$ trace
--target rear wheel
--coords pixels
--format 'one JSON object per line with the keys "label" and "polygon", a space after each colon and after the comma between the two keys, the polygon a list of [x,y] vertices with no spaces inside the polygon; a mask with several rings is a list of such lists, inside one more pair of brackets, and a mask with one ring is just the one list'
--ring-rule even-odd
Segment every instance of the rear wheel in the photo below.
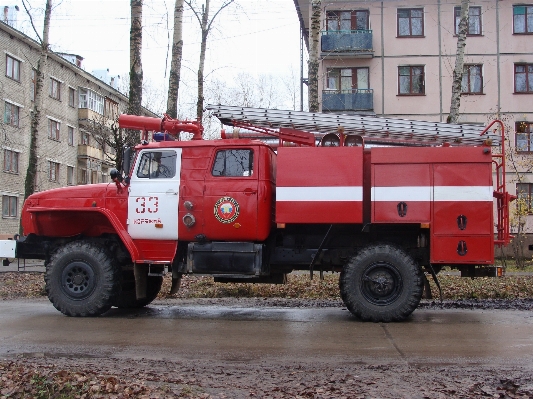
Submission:
{"label": "rear wheel", "polygon": [[45,288],[49,299],[57,310],[68,316],[97,316],[109,310],[114,302],[119,289],[119,270],[114,265],[114,260],[101,245],[90,241],[73,241],[59,248],[51,257],[47,264],[45,276]]}
{"label": "rear wheel", "polygon": [[157,296],[161,288],[163,280],[163,277],[159,276],[148,276],[147,280],[146,297],[141,299],[136,299],[136,291],[134,274],[132,270],[128,270],[122,273],[121,291],[114,304],[112,304],[118,308],[124,309],[133,308],[141,308],[151,303]]}
{"label": "rear wheel", "polygon": [[344,267],[339,281],[341,296],[345,304],[352,314],[365,321],[383,322],[398,321],[405,319],[415,310],[421,299],[423,288],[423,278],[421,270],[412,258],[402,250],[392,245],[379,244],[365,248],[352,258]]}

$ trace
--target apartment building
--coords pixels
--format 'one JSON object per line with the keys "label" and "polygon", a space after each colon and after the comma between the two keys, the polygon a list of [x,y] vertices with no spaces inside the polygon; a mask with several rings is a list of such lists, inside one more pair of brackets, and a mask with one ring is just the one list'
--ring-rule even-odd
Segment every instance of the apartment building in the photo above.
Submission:
{"label": "apartment building", "polygon": [[[37,191],[72,185],[107,182],[110,169],[114,167],[113,150],[100,139],[107,133],[118,114],[126,109],[128,98],[110,85],[82,69],[82,57],[71,54],[60,54],[51,52],[48,58],[43,90],[43,96],[38,137],[38,161],[35,185]],[[2,217],[0,225],[0,234],[5,235],[17,233],[19,228],[19,219],[24,197],[24,182],[28,165],[30,138],[30,114],[35,100],[35,69],[39,56],[39,44],[6,23],[0,22],[0,45],[3,53],[0,59],[4,72],[1,76],[0,95],[4,113],[1,126],[0,138],[2,165],[0,176],[0,190],[2,198]],[[157,116],[146,109],[146,115]]]}
{"label": "apartment building", "polygon": [[[372,115],[445,122],[449,114],[457,45],[457,37],[461,2],[449,0],[398,0],[370,1],[321,0],[321,21],[319,85],[319,99],[322,112],[353,114],[367,113]],[[508,191],[518,194],[533,215],[533,111],[533,3],[504,0],[470,0],[459,123],[486,123],[491,118],[505,119],[513,161],[508,163],[507,173]],[[308,46],[312,0],[294,0],[301,26],[303,38]],[[533,233],[533,216],[529,216],[526,226],[528,232]]]}

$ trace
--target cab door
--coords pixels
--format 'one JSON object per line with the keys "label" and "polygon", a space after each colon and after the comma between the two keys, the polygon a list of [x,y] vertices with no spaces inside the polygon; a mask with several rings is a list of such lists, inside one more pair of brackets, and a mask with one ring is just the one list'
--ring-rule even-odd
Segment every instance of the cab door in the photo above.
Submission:
{"label": "cab door", "polygon": [[258,147],[253,146],[249,147],[231,147],[215,148],[211,168],[206,172],[204,199],[204,215],[205,221],[204,234],[208,240],[241,241],[251,241],[257,239],[258,185],[257,155]]}
{"label": "cab door", "polygon": [[129,187],[128,208],[128,232],[133,239],[172,240],[178,240],[178,204],[180,181],[181,157],[181,147],[171,149],[148,149],[140,151],[131,179]]}

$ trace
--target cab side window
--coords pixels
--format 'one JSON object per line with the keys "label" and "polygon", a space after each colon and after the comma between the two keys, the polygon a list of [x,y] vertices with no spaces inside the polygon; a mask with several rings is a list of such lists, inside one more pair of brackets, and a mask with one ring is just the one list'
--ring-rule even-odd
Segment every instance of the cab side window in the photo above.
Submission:
{"label": "cab side window", "polygon": [[142,178],[158,179],[161,178],[174,178],[176,171],[176,160],[177,156],[175,151],[149,151],[151,152],[146,152],[142,155],[137,172],[137,177]]}
{"label": "cab side window", "polygon": [[212,176],[218,176],[232,177],[253,176],[253,151],[248,149],[230,149],[226,150],[221,150],[217,151],[214,164],[212,170]]}

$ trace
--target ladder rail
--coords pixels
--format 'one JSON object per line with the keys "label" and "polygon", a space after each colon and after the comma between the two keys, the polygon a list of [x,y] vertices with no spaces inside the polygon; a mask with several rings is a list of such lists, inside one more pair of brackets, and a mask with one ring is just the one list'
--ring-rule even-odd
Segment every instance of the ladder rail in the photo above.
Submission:
{"label": "ladder rail", "polygon": [[366,137],[383,137],[391,139],[418,141],[430,145],[438,145],[445,142],[460,145],[482,145],[489,139],[492,145],[496,146],[500,145],[500,136],[478,125],[456,125],[439,122],[431,122],[357,115],[342,115],[254,108],[219,105],[207,105],[208,109],[225,124],[233,125],[233,121],[245,122],[253,125],[272,128],[288,127],[312,132],[331,133],[342,129],[344,134],[357,134]]}

